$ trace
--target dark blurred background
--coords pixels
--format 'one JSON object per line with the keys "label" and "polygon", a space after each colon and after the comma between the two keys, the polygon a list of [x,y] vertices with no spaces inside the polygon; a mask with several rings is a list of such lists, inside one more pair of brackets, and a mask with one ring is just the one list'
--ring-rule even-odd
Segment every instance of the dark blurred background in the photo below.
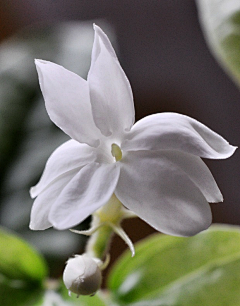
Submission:
{"label": "dark blurred background", "polygon": [[[34,28],[49,28],[63,21],[88,21],[98,23],[108,34],[112,33],[113,42],[118,54],[120,62],[131,83],[135,100],[136,120],[153,113],[162,112],[178,112],[195,118],[223,136],[233,145],[240,145],[240,122],[239,118],[240,110],[240,91],[220,67],[211,54],[204,40],[198,19],[196,6],[193,0],[137,0],[128,1],[104,0],[71,0],[65,1],[59,0],[0,0],[0,36],[2,43],[20,31],[34,31]],[[224,203],[212,205],[214,222],[233,224],[240,224],[240,156],[238,150],[233,157],[227,160],[219,161],[206,161],[212,172],[224,196]],[[125,221],[125,229],[134,242],[154,231],[141,220]],[[124,243],[116,237],[112,249],[113,257],[119,255],[119,249],[125,248]],[[19,156],[17,147],[11,162]],[[5,167],[1,179],[5,179],[7,174]],[[20,200],[19,207],[25,205]],[[38,79],[34,71],[33,78]],[[31,167],[26,170],[31,172]],[[40,97],[40,91],[38,87],[38,93]]]}

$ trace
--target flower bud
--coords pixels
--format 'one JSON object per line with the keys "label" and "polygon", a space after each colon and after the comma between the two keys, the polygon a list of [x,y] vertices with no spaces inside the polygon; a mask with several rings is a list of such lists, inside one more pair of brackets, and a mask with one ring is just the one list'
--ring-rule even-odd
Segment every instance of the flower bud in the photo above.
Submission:
{"label": "flower bud", "polygon": [[80,295],[92,295],[96,293],[96,291],[100,288],[102,280],[101,269],[100,271],[99,264],[102,262],[98,259],[93,258],[86,254],[81,255],[75,255],[75,257],[68,260],[63,275],[63,280],[66,287],[69,291],[70,296],[71,292],[75,293],[79,296]]}

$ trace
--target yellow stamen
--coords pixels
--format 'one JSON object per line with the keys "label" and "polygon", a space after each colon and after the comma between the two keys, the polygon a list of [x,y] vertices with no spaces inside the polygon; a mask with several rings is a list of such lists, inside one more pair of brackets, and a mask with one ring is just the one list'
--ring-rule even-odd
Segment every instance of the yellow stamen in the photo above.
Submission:
{"label": "yellow stamen", "polygon": [[111,147],[111,151],[112,155],[115,159],[116,161],[120,161],[122,158],[122,152],[120,148],[117,144],[113,143]]}

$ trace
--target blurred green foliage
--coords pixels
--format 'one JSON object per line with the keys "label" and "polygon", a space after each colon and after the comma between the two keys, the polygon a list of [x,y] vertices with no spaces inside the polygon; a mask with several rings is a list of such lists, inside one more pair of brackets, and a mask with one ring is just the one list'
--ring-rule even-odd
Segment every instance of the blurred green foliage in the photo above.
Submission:
{"label": "blurred green foliage", "polygon": [[15,236],[9,232],[1,230],[0,233],[1,256],[0,267],[0,272],[5,278],[14,280],[21,279],[22,281],[37,282],[41,282],[47,275],[47,267],[43,259],[40,255],[29,246],[26,242],[19,238]]}
{"label": "blurred green foliage", "polygon": [[134,258],[130,257],[129,253],[124,254],[113,269],[109,277],[108,286],[114,298],[119,305],[144,306],[220,306],[225,305],[232,306],[236,306],[240,305],[239,293],[240,289],[240,231],[238,227],[228,226],[214,226],[210,229],[190,238],[182,238],[156,234],[140,243],[136,247],[136,254]]}
{"label": "blurred green foliage", "polygon": [[240,86],[240,1],[236,0],[195,0],[198,6],[200,22],[207,42],[213,54],[229,75],[231,76],[238,86]]}
{"label": "blurred green foliage", "polygon": [[174,237],[160,234],[155,234],[147,238],[136,245],[136,254],[134,258],[131,257],[129,250],[118,260],[109,275],[106,289],[99,291],[94,297],[84,296],[77,297],[73,293],[70,298],[61,278],[53,280],[47,278],[47,269],[45,260],[23,240],[6,230],[0,228],[0,245],[4,247],[4,252],[0,252],[0,305],[5,306],[69,306],[73,305],[90,306],[179,306],[220,306],[224,305],[233,306],[240,305],[239,295],[240,287],[240,228],[232,226],[213,226],[212,228],[193,237],[189,238]]}
{"label": "blurred green foliage", "polygon": [[0,245],[1,249],[0,256],[0,305],[6,306],[16,305],[31,306],[36,304],[41,298],[43,289],[43,282],[47,276],[47,266],[41,255],[39,254],[23,240],[12,233],[1,228],[0,231]]}

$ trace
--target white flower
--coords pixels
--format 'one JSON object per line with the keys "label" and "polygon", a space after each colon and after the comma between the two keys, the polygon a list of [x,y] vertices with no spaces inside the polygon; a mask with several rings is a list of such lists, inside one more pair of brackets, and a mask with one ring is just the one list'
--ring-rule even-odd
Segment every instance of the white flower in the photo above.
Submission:
{"label": "white flower", "polygon": [[78,295],[92,295],[96,293],[99,289],[101,285],[102,279],[101,269],[100,269],[99,265],[101,265],[101,261],[93,258],[86,254],[81,255],[75,255],[75,257],[68,260],[65,269],[63,273],[63,280],[66,287],[69,291],[69,296],[72,292]]}
{"label": "white flower", "polygon": [[223,159],[232,155],[236,148],[230,145],[225,139],[194,119],[175,113],[165,113],[150,115],[134,124],[134,106],[130,84],[119,63],[115,53],[107,37],[101,29],[94,24],[95,36],[90,70],[86,80],[56,64],[41,60],[36,60],[41,89],[45,100],[47,112],[53,122],[72,138],[55,150],[48,160],[43,174],[38,184],[31,189],[31,197],[37,197],[32,207],[30,229],[42,230],[52,226],[58,229],[67,229],[76,225],[108,202],[113,194],[129,209],[156,229],[164,233],[181,236],[193,235],[209,227],[211,220],[211,211],[208,202],[219,202],[223,200],[221,193],[210,171],[200,158]]}

